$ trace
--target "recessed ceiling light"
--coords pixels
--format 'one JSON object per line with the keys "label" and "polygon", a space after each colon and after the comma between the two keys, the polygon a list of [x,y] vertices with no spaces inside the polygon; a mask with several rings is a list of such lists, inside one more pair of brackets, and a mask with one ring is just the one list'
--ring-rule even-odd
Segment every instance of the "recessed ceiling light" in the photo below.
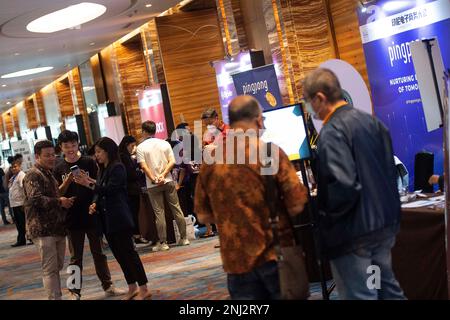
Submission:
{"label": "recessed ceiling light", "polygon": [[38,52],[43,52],[44,50],[45,49],[42,48],[38,49]]}
{"label": "recessed ceiling light", "polygon": [[91,46],[95,45],[95,42],[91,42],[90,45]]}
{"label": "recessed ceiling light", "polygon": [[8,101],[6,104],[9,105],[12,103]]}
{"label": "recessed ceiling light", "polygon": [[40,68],[36,68],[23,70],[7,74],[1,76],[1,78],[11,78],[24,76],[32,74],[34,74],[47,71],[53,69],[53,67],[42,67]]}
{"label": "recessed ceiling light", "polygon": [[7,85],[5,84],[3,84],[2,87],[7,87]]}
{"label": "recessed ceiling light", "polygon": [[105,6],[99,4],[87,2],[83,2],[76,5],[69,6],[63,9],[50,13],[32,21],[26,27],[28,31],[40,33],[50,33],[75,27],[81,25],[97,18],[105,13],[107,9]]}
{"label": "recessed ceiling light", "polygon": [[148,8],[152,6],[152,4],[146,4],[147,9]]}
{"label": "recessed ceiling light", "polygon": [[21,54],[17,52],[13,54],[16,56],[19,56]]}

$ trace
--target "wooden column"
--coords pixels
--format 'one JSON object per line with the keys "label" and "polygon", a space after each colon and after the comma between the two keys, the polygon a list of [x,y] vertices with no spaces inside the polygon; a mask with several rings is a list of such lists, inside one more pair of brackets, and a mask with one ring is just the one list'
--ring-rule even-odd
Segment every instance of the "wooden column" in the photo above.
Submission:
{"label": "wooden column", "polygon": [[333,32],[336,40],[337,50],[339,58],[351,64],[361,75],[365,81],[370,91],[370,85],[368,80],[368,76],[365,58],[359,28],[359,24],[357,15],[358,1],[356,0],[325,0],[328,2],[329,10],[334,28]]}
{"label": "wooden column", "polygon": [[41,91],[37,91],[39,92],[36,92],[34,102],[35,102],[35,106],[37,110],[38,120],[38,126],[46,126],[47,124],[46,116],[45,111],[44,105],[42,92]]}
{"label": "wooden column", "polygon": [[75,90],[75,94],[78,107],[79,114],[81,114],[83,120],[83,124],[86,135],[87,142],[89,146],[93,144],[90,127],[89,123],[89,119],[87,111],[85,102],[83,96],[83,92],[80,75],[78,67],[71,70],[72,76],[72,81],[71,86]]}
{"label": "wooden column", "polygon": [[124,104],[122,110],[126,115],[128,129],[130,134],[134,136],[139,140],[141,136],[141,117],[138,103],[137,90],[143,90],[149,83],[144,59],[142,43],[140,34],[123,43],[115,43],[114,48],[117,59],[118,67],[120,75],[120,80],[123,91]]}
{"label": "wooden column", "polygon": [[64,120],[67,117],[69,117],[73,116],[75,112],[71,94],[69,81],[68,77],[67,77],[55,82],[56,83],[56,89],[58,97],[59,105],[61,114],[61,118]]}
{"label": "wooden column", "polygon": [[175,124],[179,123],[180,115],[184,116],[185,121],[193,125],[194,121],[200,119],[202,111],[209,106],[221,111],[215,71],[210,62],[223,59],[224,55],[224,50],[217,18],[217,10],[209,9],[165,16],[156,18],[159,41],[163,58],[166,80]]}
{"label": "wooden column", "polygon": [[29,98],[31,99],[25,99],[24,103],[25,111],[26,111],[28,124],[28,128],[32,130],[37,128],[39,126],[38,124],[38,120],[36,112],[36,109],[34,105],[34,97]]}

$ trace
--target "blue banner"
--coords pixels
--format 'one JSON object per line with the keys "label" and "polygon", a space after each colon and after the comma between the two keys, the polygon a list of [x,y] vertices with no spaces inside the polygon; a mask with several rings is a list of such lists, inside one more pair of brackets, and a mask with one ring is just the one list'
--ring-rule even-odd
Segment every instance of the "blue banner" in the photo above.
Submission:
{"label": "blue banner", "polygon": [[275,70],[273,63],[272,65],[268,65],[243,72],[234,74],[232,76],[237,95],[250,95],[256,98],[259,102],[264,111],[284,106],[282,100]]}
{"label": "blue banner", "polygon": [[365,10],[358,9],[358,14],[361,36],[365,55],[375,114],[389,129],[392,137],[395,155],[405,164],[409,172],[411,190],[413,188],[414,178],[414,162],[415,154],[423,150],[434,153],[435,158],[434,169],[435,173],[442,174],[443,170],[443,133],[442,128],[428,132],[410,49],[411,42],[427,38],[437,38],[441,49],[445,69],[450,68],[450,0],[422,0],[394,1],[380,0],[367,5]]}

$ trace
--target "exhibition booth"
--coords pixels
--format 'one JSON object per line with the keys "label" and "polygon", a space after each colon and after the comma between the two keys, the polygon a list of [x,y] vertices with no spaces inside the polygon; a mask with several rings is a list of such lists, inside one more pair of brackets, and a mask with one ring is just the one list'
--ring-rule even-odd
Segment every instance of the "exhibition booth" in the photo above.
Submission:
{"label": "exhibition booth", "polygon": [[[84,153],[101,137],[108,136],[118,144],[125,135],[133,135],[140,141],[142,137],[140,125],[150,119],[157,124],[156,138],[169,139],[177,124],[187,122],[192,128],[204,109],[211,106],[221,111],[221,119],[228,124],[228,105],[233,98],[241,94],[254,96],[262,106],[266,131],[261,139],[279,145],[298,169],[299,176],[310,192],[310,203],[304,215],[297,221],[306,256],[308,274],[311,282],[321,282],[323,298],[328,299],[333,288],[331,272],[327,261],[319,255],[315,229],[318,216],[316,200],[317,190],[313,167],[316,143],[323,124],[305,113],[301,82],[308,72],[318,67],[328,68],[336,73],[341,83],[345,100],[353,107],[377,117],[390,130],[394,153],[404,168],[400,173],[399,193],[402,201],[401,226],[392,255],[393,269],[408,299],[450,299],[450,226],[449,154],[450,138],[449,110],[450,70],[450,2],[446,0],[400,1],[376,0],[352,2],[351,10],[344,10],[350,1],[339,0],[324,6],[316,0],[304,14],[312,19],[300,19],[296,14],[296,4],[284,1],[265,3],[263,33],[248,27],[256,27],[244,19],[250,10],[249,1],[237,9],[231,1],[218,1],[220,7],[183,10],[180,6],[174,12],[159,16],[95,54],[89,59],[3,114],[0,129],[2,140],[0,145],[3,158],[19,153],[25,154],[26,168],[30,168],[35,160],[32,153],[34,142],[43,139],[55,141],[62,129],[76,131],[80,137],[80,151]],[[141,235],[156,242],[156,228],[149,200],[145,196],[141,201]],[[307,20],[313,20],[330,32],[318,32],[317,38],[302,30],[311,30]],[[428,184],[431,175],[444,176],[445,191]],[[176,230],[168,228],[168,241],[176,241]],[[351,16],[352,34],[346,33],[345,22]],[[166,215],[166,224],[172,226],[172,216]],[[324,13],[313,16],[314,11]]]}

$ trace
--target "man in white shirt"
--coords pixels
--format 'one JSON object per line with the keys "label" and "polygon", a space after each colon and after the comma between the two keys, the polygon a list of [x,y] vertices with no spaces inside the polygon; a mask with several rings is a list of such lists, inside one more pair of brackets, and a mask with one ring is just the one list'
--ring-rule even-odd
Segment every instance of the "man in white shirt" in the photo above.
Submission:
{"label": "man in white shirt", "polygon": [[17,240],[15,244],[11,245],[13,247],[26,246],[26,234],[25,215],[23,205],[24,205],[25,197],[23,186],[23,180],[25,176],[24,172],[21,168],[21,164],[22,164],[20,160],[17,160],[12,163],[11,168],[13,176],[10,179],[8,184],[9,190],[9,196],[10,208],[12,209],[15,220],[16,226],[18,233]]}
{"label": "man in white shirt", "polygon": [[180,232],[180,238],[179,245],[189,245],[189,241],[186,237],[186,224],[183,213],[180,206],[176,188],[176,182],[172,179],[171,171],[176,162],[172,148],[168,142],[154,137],[156,133],[156,124],[152,121],[147,121],[142,124],[142,131],[145,139],[137,148],[137,160],[146,175],[146,182],[151,204],[155,213],[157,232],[158,232],[159,242],[153,249],[155,251],[163,251],[168,250],[165,216],[165,210],[164,199],[167,200]]}

